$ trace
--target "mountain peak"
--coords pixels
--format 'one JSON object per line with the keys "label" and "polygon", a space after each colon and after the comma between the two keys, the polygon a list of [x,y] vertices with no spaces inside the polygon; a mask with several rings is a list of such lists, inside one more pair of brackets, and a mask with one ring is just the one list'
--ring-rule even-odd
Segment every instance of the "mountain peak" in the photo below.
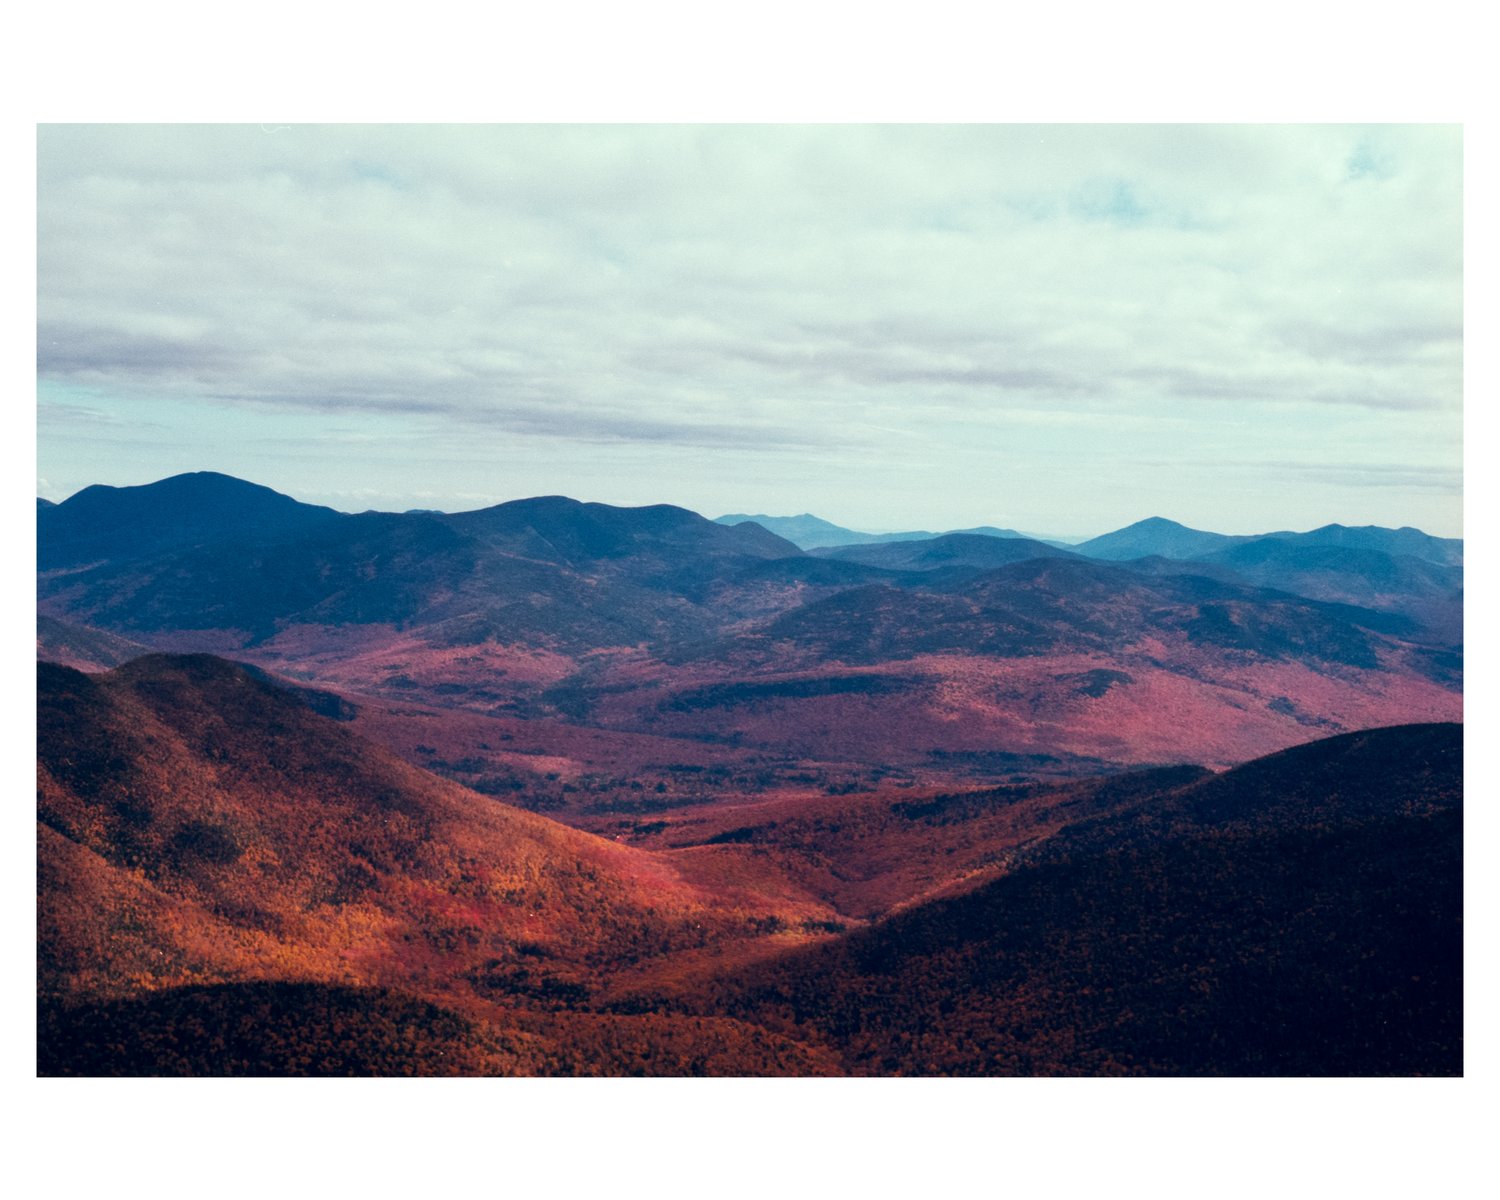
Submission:
{"label": "mountain peak", "polygon": [[60,504],[38,509],[38,562],[43,569],[78,565],[104,557],[127,557],[155,553],[247,535],[274,536],[338,518],[334,509],[302,503],[270,488],[216,472],[206,471],[180,474],[148,484],[122,487],[98,484],[84,488]]}
{"label": "mountain peak", "polygon": [[1177,521],[1157,515],[1153,515],[1123,528],[1130,530],[1183,530],[1196,533],[1202,532]]}
{"label": "mountain peak", "polygon": [[1234,540],[1226,535],[1193,529],[1178,522],[1158,516],[1152,516],[1120,529],[1083,542],[1073,547],[1076,552],[1093,557],[1114,560],[1126,560],[1157,555],[1168,558],[1183,558],[1211,551]]}
{"label": "mountain peak", "polygon": [[795,544],[753,525],[748,528],[711,521],[688,509],[668,504],[627,507],[594,502],[584,502],[561,496],[545,496],[511,501],[449,518],[449,523],[462,531],[486,538],[528,539],[536,552],[558,553],[568,561],[612,559],[643,550],[693,546],[702,551],[740,553],[759,558],[792,556],[801,553]]}

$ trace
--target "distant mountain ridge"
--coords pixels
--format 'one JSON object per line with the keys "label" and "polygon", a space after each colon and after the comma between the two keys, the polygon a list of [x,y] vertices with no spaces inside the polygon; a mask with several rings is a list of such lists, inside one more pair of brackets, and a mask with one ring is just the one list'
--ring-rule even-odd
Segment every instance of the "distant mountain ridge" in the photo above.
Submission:
{"label": "distant mountain ridge", "polygon": [[775,517],[764,515],[729,514],[714,518],[715,523],[733,526],[752,522],[792,542],[804,550],[820,549],[825,547],[918,541],[958,534],[980,535],[998,538],[1019,538],[1046,541],[1014,530],[987,526],[945,531],[941,533],[923,530],[885,533],[866,533],[842,527],[810,514],[788,517]]}
{"label": "distant mountain ridge", "polygon": [[[130,489],[91,488],[39,516],[40,560],[55,565],[42,590],[66,607],[48,615],[130,636],[171,629],[235,630],[259,640],[290,624],[385,624],[434,630],[453,645],[499,638],[587,647],[700,639],[738,616],[736,596],[754,602],[735,580],[764,580],[771,563],[786,582],[815,577],[807,554],[755,523],[723,525],[669,504],[624,509],[557,496],[536,497],[458,514],[335,513],[229,477],[203,473]],[[1251,647],[1302,645],[1284,618],[1257,617],[1230,630],[1209,629],[1223,597],[1249,600],[1223,585],[1171,585],[1165,573],[1139,578],[1124,560],[1111,570],[1095,570],[1094,556],[1019,537],[953,534],[933,538],[823,549],[814,557],[897,573],[882,579],[847,579],[852,588],[782,612],[764,631],[783,641],[817,629],[845,654],[913,652],[917,646],[1002,654],[1069,645],[1116,625],[1125,594],[1163,614],[1177,608],[1192,639]],[[1377,551],[1305,546],[1294,539],[1230,539],[1155,519],[1127,529],[1106,552],[1135,549],[1141,538],[1179,553],[1227,543],[1234,554],[1263,562],[1289,557],[1366,556],[1375,571],[1391,562]],[[1375,662],[1361,629],[1393,634],[1409,631],[1372,614],[1333,620],[1361,662]],[[1457,582],[1430,565],[1418,581],[1440,593]],[[1324,641],[1329,614],[1296,607]],[[1027,580],[1036,576],[1070,581],[1034,594]],[[1247,585],[1276,587],[1281,579],[1273,568]],[[1269,643],[1249,630],[1281,629]],[[1140,637],[1154,626],[1127,621]],[[84,559],[72,572],[57,564]],[[1050,576],[1033,568],[1057,563]]]}
{"label": "distant mountain ridge", "polygon": [[1337,524],[1330,524],[1305,533],[1280,532],[1264,535],[1274,539],[1312,545],[1334,546],[1355,549],[1375,550],[1394,555],[1406,555],[1442,565],[1461,566],[1463,562],[1463,539],[1434,537],[1412,527],[1393,529],[1376,526],[1349,527]]}
{"label": "distant mountain ridge", "polygon": [[621,508],[555,496],[514,501],[458,514],[336,513],[230,477],[201,472],[134,488],[91,488],[38,515],[39,594],[48,615],[130,636],[170,630],[232,630],[240,641],[267,637],[290,623],[334,626],[354,624],[443,627],[442,636],[456,643],[555,639],[581,647],[629,643],[671,635],[699,612],[697,597],[711,579],[771,559],[803,556],[798,547],[755,525],[728,528],[674,505]]}
{"label": "distant mountain ridge", "polygon": [[[1038,769],[1056,773],[1182,761],[1222,765],[1324,732],[1460,714],[1463,666],[1461,569],[1373,549],[1282,539],[1236,540],[1193,561],[1159,556],[1107,561],[1033,540],[970,534],[822,549],[813,555],[753,522],[727,526],[670,504],[625,508],[546,495],[463,513],[333,513],[224,476],[201,475],[133,489],[93,489],[39,516],[38,614],[66,624],[39,629],[41,643],[85,669],[108,665],[133,649],[100,634],[161,650],[226,653],[366,704],[364,697],[653,737],[847,764],[828,768],[847,782],[894,766],[922,779]],[[534,772],[493,744],[446,756],[466,779],[501,781]],[[548,805],[585,805],[587,792],[544,788]],[[630,776],[606,773],[600,786],[623,793]],[[181,493],[203,501],[184,517]],[[268,512],[264,528],[244,514]]]}
{"label": "distant mountain ridge", "polygon": [[[213,471],[200,471],[133,486],[90,485],[60,503],[37,497],[41,569],[74,565],[102,552],[114,556],[154,553],[238,534],[273,536],[305,530],[330,519],[350,516],[325,506],[307,504],[266,487]],[[921,541],[964,535],[1026,540],[1097,558],[1119,561],[1154,556],[1188,561],[1232,546],[1266,539],[1404,555],[1447,566],[1462,565],[1463,539],[1435,537],[1413,527],[1345,526],[1332,523],[1307,532],[1279,531],[1247,535],[1231,535],[1195,529],[1157,515],[1096,537],[1077,542],[991,526],[947,530],[868,533],[845,528],[808,513],[787,517],[737,513],[720,516],[707,523],[733,528],[752,522],[773,537],[760,539],[764,550],[791,551]],[[630,508],[545,496],[506,502],[483,509],[457,513],[423,508],[388,514],[373,511],[359,515],[426,517],[470,526],[511,529],[581,513],[594,523],[597,538],[606,524],[616,531],[593,544],[578,543],[586,553],[605,553],[601,547],[624,530],[615,514],[635,514],[633,519],[659,532],[694,527],[706,519],[672,504]]]}
{"label": "distant mountain ridge", "polygon": [[851,547],[930,541],[966,535],[1029,541],[1108,561],[1122,562],[1143,558],[1164,558],[1182,562],[1224,561],[1213,557],[1237,546],[1271,540],[1299,546],[1314,546],[1375,552],[1420,559],[1445,567],[1464,567],[1464,538],[1436,537],[1406,524],[1397,530],[1378,525],[1325,525],[1301,533],[1283,529],[1262,534],[1225,534],[1194,528],[1157,515],[1085,540],[1070,541],[986,525],[935,533],[926,529],[878,534],[848,529],[806,512],[798,516],[766,516],[762,514],[731,513],[714,518],[716,524],[734,526],[751,521],[806,550],[847,560],[888,566],[902,557],[888,559],[830,552]]}
{"label": "distant mountain ridge", "polygon": [[1076,553],[1160,574],[1176,569],[1295,593],[1314,599],[1358,605],[1408,615],[1451,644],[1462,640],[1463,541],[1433,537],[1413,528],[1351,527],[1333,524],[1303,533],[1281,531],[1258,535],[1227,535],[1193,529],[1156,516],[1072,547]]}
{"label": "distant mountain ridge", "polygon": [[1333,523],[1307,532],[1278,531],[1251,535],[1230,535],[1194,529],[1163,517],[1152,517],[1070,547],[1076,552],[1092,557],[1118,561],[1155,556],[1186,560],[1198,559],[1235,546],[1270,540],[1300,545],[1338,547],[1409,556],[1446,566],[1462,565],[1463,539],[1438,538],[1411,527],[1392,529],[1376,526],[1350,527]]}
{"label": "distant mountain ridge", "polygon": [[1169,558],[1183,559],[1209,552],[1242,539],[1228,535],[1193,529],[1162,517],[1150,517],[1136,523],[1077,544],[1073,550],[1090,557],[1112,560],[1125,560],[1156,555]]}

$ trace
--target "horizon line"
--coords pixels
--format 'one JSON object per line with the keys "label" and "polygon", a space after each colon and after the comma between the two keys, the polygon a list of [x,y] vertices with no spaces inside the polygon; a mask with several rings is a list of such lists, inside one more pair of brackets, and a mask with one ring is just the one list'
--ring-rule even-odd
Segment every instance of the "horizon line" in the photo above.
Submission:
{"label": "horizon line", "polygon": [[[793,514],[747,513],[743,511],[712,517],[696,508],[667,501],[641,505],[611,503],[607,501],[587,500],[561,493],[541,493],[484,503],[472,508],[445,508],[417,505],[400,508],[343,509],[328,504],[318,505],[275,487],[223,471],[208,468],[175,473],[137,484],[90,483],[57,501],[37,491],[37,499],[58,507],[94,487],[124,490],[151,487],[174,480],[199,476],[215,476],[251,486],[261,487],[300,503],[325,507],[344,516],[378,513],[397,515],[428,513],[459,515],[526,501],[555,498],[625,510],[664,507],[679,508],[714,523],[722,523],[725,516],[743,516],[751,522],[758,516],[772,521],[812,518],[848,532],[872,536],[911,533],[933,538],[964,533],[990,523],[938,530],[898,529],[863,529],[829,520],[809,511]],[[1463,542],[1463,535],[1435,534],[1414,525],[1351,524],[1330,520],[1304,529],[1261,529],[1251,533],[1227,534],[1217,530],[1202,528],[1156,513],[1108,528],[1097,534],[1032,533],[1015,529],[1022,537],[1041,540],[1046,538],[1077,545],[1152,521],[1167,522],[1191,532],[1216,534],[1220,536],[1254,538],[1280,533],[1307,533],[1329,528],[1412,530],[1424,536]]]}

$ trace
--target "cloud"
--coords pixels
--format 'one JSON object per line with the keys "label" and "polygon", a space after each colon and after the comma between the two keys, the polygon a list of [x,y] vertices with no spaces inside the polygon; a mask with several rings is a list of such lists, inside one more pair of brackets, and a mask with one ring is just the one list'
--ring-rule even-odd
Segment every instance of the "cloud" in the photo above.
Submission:
{"label": "cloud", "polygon": [[1325,463],[1290,462],[1262,463],[1253,464],[1255,469],[1271,469],[1293,480],[1314,476],[1320,481],[1348,487],[1398,489],[1421,488],[1457,494],[1462,491],[1462,470],[1456,467],[1424,467],[1402,462],[1390,462],[1374,464],[1342,464],[1331,466]]}
{"label": "cloud", "polygon": [[43,126],[39,133],[38,370],[43,381],[116,396],[397,423],[405,430],[490,430],[607,445],[793,453],[845,443],[897,453],[917,425],[935,446],[974,434],[963,422],[976,412],[1151,415],[1209,454],[1224,414],[1300,423],[1314,439],[1329,410],[1428,415],[1443,438],[1457,428],[1461,389],[1461,137],[1456,127],[589,127]]}

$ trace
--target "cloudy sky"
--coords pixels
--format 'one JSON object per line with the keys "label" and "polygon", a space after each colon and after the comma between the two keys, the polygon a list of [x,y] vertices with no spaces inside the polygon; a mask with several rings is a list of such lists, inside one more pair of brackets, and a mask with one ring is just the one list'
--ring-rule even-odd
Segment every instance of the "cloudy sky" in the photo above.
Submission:
{"label": "cloudy sky", "polygon": [[704,512],[813,513],[864,530],[994,524],[1063,535],[1091,535],[1155,513],[1224,532],[1374,523],[1462,533],[1462,139],[1458,127],[986,126],[248,126],[43,126],[38,133],[38,488],[57,500],[90,483],[135,484],[192,469],[218,469],[338,508],[465,508],[550,492],[619,504],[676,503]]}

